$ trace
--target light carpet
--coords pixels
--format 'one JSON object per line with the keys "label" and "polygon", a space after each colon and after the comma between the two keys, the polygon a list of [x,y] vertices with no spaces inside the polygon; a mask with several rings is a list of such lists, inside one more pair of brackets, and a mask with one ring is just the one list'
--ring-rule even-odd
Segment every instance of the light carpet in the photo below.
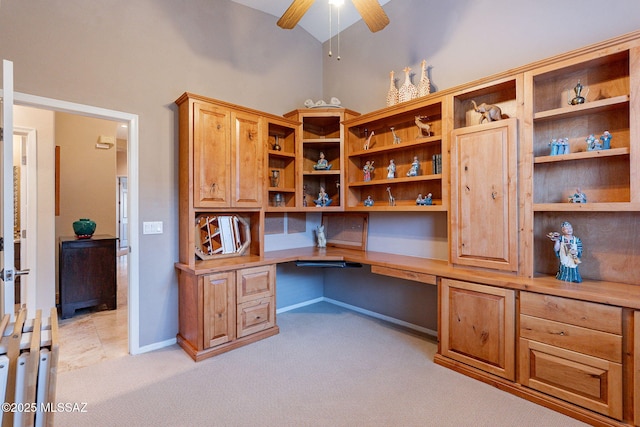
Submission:
{"label": "light carpet", "polygon": [[61,374],[58,379],[57,401],[65,403],[86,403],[86,412],[60,412],[55,415],[55,426],[386,426],[532,426],[582,426],[587,425],[435,364],[432,359],[438,347],[434,341],[392,325],[328,303],[323,302],[278,315],[281,334],[195,364],[177,345],[138,356],[127,356]]}

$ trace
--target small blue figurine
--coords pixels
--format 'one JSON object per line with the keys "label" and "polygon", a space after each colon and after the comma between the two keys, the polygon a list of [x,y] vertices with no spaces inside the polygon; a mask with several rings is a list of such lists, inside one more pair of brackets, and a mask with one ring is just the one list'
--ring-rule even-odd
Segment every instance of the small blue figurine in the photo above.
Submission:
{"label": "small blue figurine", "polygon": [[364,201],[364,206],[366,207],[370,207],[374,205],[374,199],[373,201],[372,196],[369,195]]}
{"label": "small blue figurine", "polygon": [[586,193],[581,192],[581,188],[577,188],[575,193],[570,197],[569,198],[569,202],[572,203],[587,203],[587,198],[585,194]]}
{"label": "small blue figurine", "polygon": [[599,138],[602,143],[602,148],[606,150],[611,148],[611,144],[610,143],[612,136],[609,132],[610,131],[604,131],[603,135]]}
{"label": "small blue figurine", "polygon": [[548,233],[547,237],[554,242],[554,250],[560,261],[559,269],[556,275],[556,278],[563,281],[581,283],[582,279],[577,266],[581,263],[582,249],[582,244],[581,239],[573,235],[573,229],[571,223],[566,221],[561,224],[561,233],[555,232]]}

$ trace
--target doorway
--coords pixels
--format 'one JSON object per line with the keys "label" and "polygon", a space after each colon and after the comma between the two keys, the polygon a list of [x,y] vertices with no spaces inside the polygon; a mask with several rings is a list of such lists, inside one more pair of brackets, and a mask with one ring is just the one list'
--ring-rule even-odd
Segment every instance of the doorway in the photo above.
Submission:
{"label": "doorway", "polygon": [[[127,308],[128,354],[140,354],[139,337],[139,309],[138,305],[139,297],[139,267],[137,226],[138,206],[138,116],[133,114],[104,109],[96,107],[18,93],[14,93],[14,104],[48,111],[69,113],[83,116],[115,121],[127,124],[127,175],[128,213],[129,227],[128,245],[130,250],[127,256]],[[38,252],[38,262],[45,260],[50,261],[51,265],[55,265],[55,240],[51,235],[48,240],[41,245],[38,239],[38,248],[49,248]],[[37,293],[50,291],[53,286],[50,278],[55,277],[53,272],[48,272],[46,284],[44,279],[37,284]],[[53,171],[54,165],[38,163],[38,169],[45,169]],[[50,158],[54,158],[55,145],[49,140]],[[56,301],[52,301],[47,304],[50,306]],[[50,214],[53,218],[53,208]],[[52,252],[47,254],[48,249]]]}

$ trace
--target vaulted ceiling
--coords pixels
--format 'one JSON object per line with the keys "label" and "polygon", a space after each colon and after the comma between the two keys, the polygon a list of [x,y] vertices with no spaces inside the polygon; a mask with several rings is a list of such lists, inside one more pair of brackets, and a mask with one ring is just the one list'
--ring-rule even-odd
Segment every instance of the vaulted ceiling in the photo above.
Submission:
{"label": "vaulted ceiling", "polygon": [[[329,23],[329,14],[330,10],[328,0],[317,0],[308,10],[298,24],[308,32],[315,38],[321,42],[325,42],[330,38]],[[279,18],[287,9],[293,0],[230,0],[235,2],[272,15]],[[350,0],[345,0],[343,5],[340,6],[339,19],[339,29],[343,30],[348,27],[361,20],[360,15]],[[332,19],[332,36],[338,32],[338,15],[334,12]],[[391,0],[379,0],[379,4],[384,5]]]}

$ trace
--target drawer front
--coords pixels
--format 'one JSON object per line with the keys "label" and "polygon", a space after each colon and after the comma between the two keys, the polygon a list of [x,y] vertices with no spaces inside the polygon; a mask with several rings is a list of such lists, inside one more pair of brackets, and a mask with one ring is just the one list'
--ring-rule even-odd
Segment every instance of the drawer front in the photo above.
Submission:
{"label": "drawer front", "polygon": [[238,270],[236,283],[237,287],[237,302],[241,303],[261,298],[272,296],[275,285],[275,265],[263,266]]}
{"label": "drawer front", "polygon": [[520,339],[520,384],[620,420],[622,416],[622,365],[605,360],[562,349],[541,343],[524,339]]}
{"label": "drawer front", "polygon": [[520,337],[529,339],[543,343],[570,350],[619,363],[622,363],[622,336],[566,324],[562,323],[521,314],[520,317]]}
{"label": "drawer front", "polygon": [[275,304],[273,296],[256,300],[237,305],[237,333],[238,337],[246,336],[275,326]]}
{"label": "drawer front", "polygon": [[569,324],[620,335],[622,334],[622,308],[589,302],[528,292],[521,292],[520,297],[520,313]]}
{"label": "drawer front", "polygon": [[371,272],[377,274],[400,278],[403,279],[420,282],[432,285],[436,285],[436,277],[435,275],[406,270],[393,268],[378,266],[371,266]]}

